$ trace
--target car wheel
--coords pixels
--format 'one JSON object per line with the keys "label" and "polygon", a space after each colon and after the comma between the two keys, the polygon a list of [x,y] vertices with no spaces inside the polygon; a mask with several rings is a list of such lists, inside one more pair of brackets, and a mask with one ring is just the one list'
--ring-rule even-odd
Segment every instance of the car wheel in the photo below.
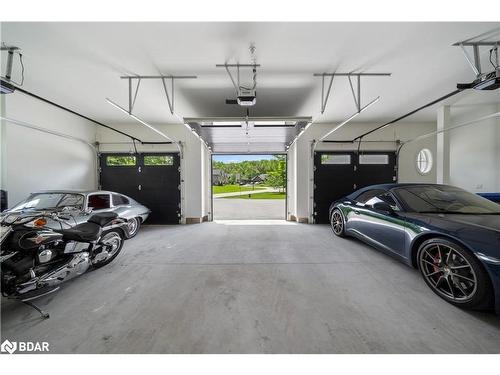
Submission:
{"label": "car wheel", "polygon": [[330,218],[330,222],[331,228],[333,232],[336,236],[343,237],[345,236],[345,222],[344,217],[340,209],[336,208],[332,211]]}
{"label": "car wheel", "polygon": [[128,232],[128,238],[132,238],[133,237],[138,233],[140,226],[141,222],[140,219],[136,218],[132,218],[127,222]]}
{"label": "car wheel", "polygon": [[492,290],[490,280],[481,263],[470,253],[462,247],[455,243],[442,238],[434,238],[423,242],[418,251],[417,256],[420,271],[427,285],[439,296],[451,304],[465,308],[473,309],[477,309],[490,307],[492,300]]}
{"label": "car wheel", "polygon": [[[124,238],[121,232],[115,230],[111,230],[102,234],[99,243],[101,243],[107,247],[108,255],[104,260],[93,263],[94,267],[98,268],[106,265],[113,261],[118,255],[121,251],[124,243]],[[97,253],[96,258],[100,255]]]}

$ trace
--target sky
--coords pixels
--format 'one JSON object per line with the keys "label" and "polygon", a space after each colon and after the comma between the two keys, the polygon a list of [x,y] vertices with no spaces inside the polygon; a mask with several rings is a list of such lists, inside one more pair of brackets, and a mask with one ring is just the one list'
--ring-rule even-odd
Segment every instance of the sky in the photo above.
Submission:
{"label": "sky", "polygon": [[273,158],[273,155],[213,155],[213,161],[219,161],[227,163],[236,163],[244,161],[266,160],[269,160]]}

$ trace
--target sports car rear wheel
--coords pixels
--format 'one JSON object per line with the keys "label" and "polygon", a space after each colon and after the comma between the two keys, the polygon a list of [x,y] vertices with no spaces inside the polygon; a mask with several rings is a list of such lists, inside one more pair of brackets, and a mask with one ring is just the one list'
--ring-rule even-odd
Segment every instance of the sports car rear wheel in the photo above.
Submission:
{"label": "sports car rear wheel", "polygon": [[466,308],[475,309],[487,307],[491,302],[492,291],[489,277],[479,261],[474,256],[457,244],[442,238],[436,238],[425,241],[420,247],[417,256],[420,271],[427,285],[439,296],[449,302],[455,305]]}
{"label": "sports car rear wheel", "polygon": [[334,234],[342,238],[345,234],[344,222],[344,218],[342,213],[339,208],[335,208],[332,212],[330,219],[330,222],[332,230]]}
{"label": "sports car rear wheel", "polygon": [[141,222],[139,218],[133,218],[129,220],[127,224],[128,226],[128,231],[129,237],[127,238],[131,238],[133,237],[138,233],[140,226]]}

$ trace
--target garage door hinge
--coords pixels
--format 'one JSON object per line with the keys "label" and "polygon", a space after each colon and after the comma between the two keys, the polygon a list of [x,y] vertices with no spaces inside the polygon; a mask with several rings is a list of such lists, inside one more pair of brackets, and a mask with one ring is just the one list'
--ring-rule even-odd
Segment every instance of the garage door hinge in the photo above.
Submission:
{"label": "garage door hinge", "polygon": [[178,185],[178,190],[181,190],[181,185]]}
{"label": "garage door hinge", "polygon": [[141,166],[138,167],[138,172],[141,173],[142,171]]}
{"label": "garage door hinge", "polygon": [[354,165],[353,170],[356,171],[357,171],[357,167],[358,166]]}
{"label": "garage door hinge", "polygon": [[356,191],[357,188],[357,184],[354,184],[353,187]]}

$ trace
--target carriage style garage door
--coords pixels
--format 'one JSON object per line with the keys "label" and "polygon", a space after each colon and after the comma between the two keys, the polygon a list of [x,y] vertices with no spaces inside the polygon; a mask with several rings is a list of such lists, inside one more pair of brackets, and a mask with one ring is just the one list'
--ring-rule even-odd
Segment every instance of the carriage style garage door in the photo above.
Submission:
{"label": "carriage style garage door", "polygon": [[100,189],[114,191],[127,195],[148,207],[152,211],[147,221],[148,224],[178,224],[180,219],[180,165],[179,154],[174,153],[134,154],[102,153],[100,159]]}
{"label": "carriage style garage door", "polygon": [[370,185],[382,183],[389,183],[397,181],[396,163],[396,156],[395,152],[376,152],[362,153],[358,154],[354,152],[316,152],[314,156],[314,215],[315,223],[329,223],[328,213],[329,207],[332,202],[360,188]]}

